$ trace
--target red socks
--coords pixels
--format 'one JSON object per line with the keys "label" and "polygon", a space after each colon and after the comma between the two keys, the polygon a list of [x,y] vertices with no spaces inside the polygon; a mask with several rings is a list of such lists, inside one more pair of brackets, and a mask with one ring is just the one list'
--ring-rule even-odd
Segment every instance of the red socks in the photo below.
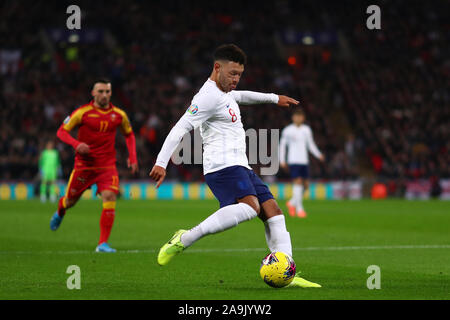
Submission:
{"label": "red socks", "polygon": [[107,242],[114,222],[115,214],[115,202],[104,202],[103,205],[103,210],[101,214],[100,223],[100,233],[99,244],[106,242]]}

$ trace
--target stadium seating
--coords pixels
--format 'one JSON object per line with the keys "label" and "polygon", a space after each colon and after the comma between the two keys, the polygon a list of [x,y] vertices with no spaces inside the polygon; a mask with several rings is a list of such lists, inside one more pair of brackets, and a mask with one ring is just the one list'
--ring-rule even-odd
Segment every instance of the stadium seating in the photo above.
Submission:
{"label": "stadium seating", "polygon": [[[195,6],[189,1],[150,2],[120,2],[105,6],[103,1],[92,3],[84,12],[81,30],[75,38],[65,28],[66,14],[60,5],[43,1],[25,2],[7,1],[0,6],[2,44],[0,52],[0,180],[31,180],[37,176],[37,159],[46,141],[55,138],[55,132],[62,121],[75,107],[88,101],[92,80],[103,74],[113,80],[113,102],[127,110],[137,136],[137,146],[142,178],[146,178],[167,133],[189,104],[191,98],[210,73],[212,49],[220,43],[235,42],[247,52],[250,60],[239,88],[285,94],[300,99],[318,146],[326,154],[327,162],[324,166],[313,160],[311,171],[313,178],[345,180],[365,176],[401,184],[404,179],[449,177],[449,120],[450,100],[447,86],[450,73],[449,47],[446,34],[448,3],[439,2],[428,5],[423,2],[393,3],[382,14],[382,31],[368,31],[365,26],[365,11],[351,10],[352,17],[347,17],[349,1],[323,3],[319,12],[315,1],[296,1],[258,2],[258,7],[246,2],[207,3]],[[244,125],[249,128],[282,128],[290,122],[290,112],[269,106],[242,107]],[[185,181],[202,181],[201,165],[170,166],[167,178]],[[315,44],[297,43],[288,37],[293,32],[311,32],[313,40],[325,34],[329,42]],[[68,177],[73,161],[73,151],[60,143],[64,177]],[[118,164],[123,168],[120,176],[129,177],[125,164],[126,159],[121,157]],[[119,136],[118,142],[119,154],[126,154],[125,145]],[[288,177],[281,171],[278,180]],[[400,14],[405,20],[397,21]]]}

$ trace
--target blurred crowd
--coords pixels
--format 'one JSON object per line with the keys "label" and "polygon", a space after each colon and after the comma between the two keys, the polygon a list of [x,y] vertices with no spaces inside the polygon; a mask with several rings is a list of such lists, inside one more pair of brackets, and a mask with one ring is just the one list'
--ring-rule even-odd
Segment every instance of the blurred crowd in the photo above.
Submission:
{"label": "blurred crowd", "polygon": [[[449,3],[444,1],[381,2],[382,30],[367,30],[366,25],[366,6],[349,1],[231,1],[222,3],[197,1],[111,1],[81,2],[82,30],[98,30],[99,41],[52,41],[52,29],[65,29],[69,2],[20,2],[6,0],[0,7],[0,180],[36,179],[38,157],[46,142],[55,138],[56,131],[66,116],[79,106],[90,101],[90,91],[94,79],[104,75],[113,81],[113,102],[128,113],[136,135],[141,179],[146,177],[168,132],[189,105],[192,98],[210,74],[212,66],[211,53],[219,44],[232,42],[240,46],[248,55],[248,64],[238,89],[284,94],[300,99],[318,146],[327,158],[324,165],[312,159],[311,176],[320,179],[352,179],[366,175],[381,179],[440,178],[449,177],[449,125],[450,95],[448,89],[450,72],[449,25],[445,12],[450,12]],[[248,128],[282,128],[290,123],[290,111],[269,105],[241,107],[244,126]],[[338,35],[337,42],[325,45],[283,43],[282,35],[286,30],[311,31],[330,30]],[[202,180],[202,168],[198,165],[172,165],[168,169],[169,178],[187,181]],[[60,143],[58,147],[62,158],[63,178],[67,178],[73,165],[73,149]],[[132,178],[126,169],[126,151],[124,138],[117,136],[118,162],[121,178]],[[282,180],[289,176],[281,170],[277,177]]]}

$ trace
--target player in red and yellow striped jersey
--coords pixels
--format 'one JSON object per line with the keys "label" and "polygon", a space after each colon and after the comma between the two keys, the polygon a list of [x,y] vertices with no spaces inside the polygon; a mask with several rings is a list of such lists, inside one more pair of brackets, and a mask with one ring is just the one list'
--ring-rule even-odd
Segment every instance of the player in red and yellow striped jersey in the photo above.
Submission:
{"label": "player in red and yellow striped jersey", "polygon": [[[119,190],[119,180],[116,165],[115,139],[117,128],[124,134],[129,155],[128,166],[133,174],[138,171],[138,167],[134,134],[128,118],[125,112],[112,104],[110,100],[112,92],[110,80],[102,79],[95,83],[92,92],[93,100],[89,103],[78,108],[69,116],[64,121],[57,133],[57,137],[74,148],[76,153],[74,168],[68,182],[65,196],[61,197],[58,204],[58,209],[51,219],[50,226],[52,230],[57,230],[65,214],[66,210],[75,205],[83,192],[93,184],[97,184],[97,190],[103,201],[103,208],[100,220],[100,237],[96,252],[116,252],[107,243],[114,222],[116,197]],[[78,126],[78,136],[76,140],[69,133]]]}

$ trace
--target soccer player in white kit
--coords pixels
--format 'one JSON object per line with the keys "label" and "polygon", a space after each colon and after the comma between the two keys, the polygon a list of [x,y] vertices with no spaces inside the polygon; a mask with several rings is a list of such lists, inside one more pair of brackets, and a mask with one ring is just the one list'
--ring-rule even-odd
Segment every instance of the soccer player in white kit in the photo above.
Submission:
{"label": "soccer player in white kit", "polygon": [[[293,113],[292,118],[293,123],[284,128],[281,135],[279,155],[280,159],[280,166],[285,170],[289,170],[293,183],[293,197],[286,203],[290,216],[303,218],[307,215],[303,207],[303,194],[308,189],[309,183],[309,168],[308,151],[321,161],[325,160],[324,156],[317,147],[314,141],[311,128],[304,123],[305,119],[304,111],[300,108],[296,108]],[[286,161],[286,146],[288,149]]]}
{"label": "soccer player in white kit", "polygon": [[[160,249],[157,260],[158,264],[165,265],[175,256],[206,235],[221,232],[258,216],[264,222],[266,241],[271,252],[280,251],[292,256],[292,249],[290,235],[286,228],[284,216],[269,189],[252,170],[248,163],[246,152],[245,132],[241,120],[239,105],[263,103],[273,103],[283,107],[299,104],[296,100],[286,96],[246,91],[234,91],[244,70],[246,55],[240,48],[233,44],[220,45],[215,51],[213,70],[209,78],[194,97],[191,104],[185,113],[171,130],[162,147],[155,164],[149,175],[157,182],[158,188],[166,176],[166,167],[171,156],[185,134],[191,130],[199,127],[203,142],[203,168],[206,182],[220,203],[220,208],[198,225],[189,230],[178,230],[168,242]],[[320,287],[320,285],[308,281],[296,275],[290,285],[300,287]]]}

